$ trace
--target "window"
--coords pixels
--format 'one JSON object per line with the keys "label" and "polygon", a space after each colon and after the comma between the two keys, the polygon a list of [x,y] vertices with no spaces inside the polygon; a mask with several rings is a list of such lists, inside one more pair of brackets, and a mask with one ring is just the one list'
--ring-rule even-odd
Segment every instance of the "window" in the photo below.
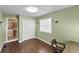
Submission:
{"label": "window", "polygon": [[45,32],[51,33],[51,25],[52,21],[51,23],[51,18],[47,18],[45,19],[41,19],[40,22],[40,31]]}

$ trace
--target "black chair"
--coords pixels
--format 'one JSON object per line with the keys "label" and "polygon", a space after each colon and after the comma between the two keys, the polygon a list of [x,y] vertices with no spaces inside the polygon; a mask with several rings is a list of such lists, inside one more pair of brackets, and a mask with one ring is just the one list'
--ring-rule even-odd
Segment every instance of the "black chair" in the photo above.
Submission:
{"label": "black chair", "polygon": [[54,53],[62,53],[65,47],[65,44],[61,43],[56,41],[56,39],[54,39],[51,41],[51,45]]}

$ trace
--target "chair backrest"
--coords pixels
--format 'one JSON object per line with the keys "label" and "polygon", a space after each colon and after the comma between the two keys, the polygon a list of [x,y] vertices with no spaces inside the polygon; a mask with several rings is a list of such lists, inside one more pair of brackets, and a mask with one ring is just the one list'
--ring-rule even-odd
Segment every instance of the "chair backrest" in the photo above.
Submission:
{"label": "chair backrest", "polygon": [[57,39],[53,39],[51,43],[51,44],[53,47],[57,47],[57,44],[55,43],[57,43],[56,40]]}
{"label": "chair backrest", "polygon": [[57,52],[57,49],[59,49],[63,51],[65,47],[65,44],[61,43],[56,41],[56,39],[54,39],[51,41],[51,45],[54,52]]}

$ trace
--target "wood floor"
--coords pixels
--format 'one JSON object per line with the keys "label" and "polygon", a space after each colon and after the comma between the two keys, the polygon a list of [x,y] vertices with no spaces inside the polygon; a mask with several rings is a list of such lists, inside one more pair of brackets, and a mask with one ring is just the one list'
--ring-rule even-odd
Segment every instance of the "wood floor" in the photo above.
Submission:
{"label": "wood floor", "polygon": [[53,52],[51,46],[38,39],[34,38],[32,39],[30,39],[25,41],[21,43],[20,43],[17,41],[12,42],[4,44],[4,45],[1,52],[4,53],[52,53]]}

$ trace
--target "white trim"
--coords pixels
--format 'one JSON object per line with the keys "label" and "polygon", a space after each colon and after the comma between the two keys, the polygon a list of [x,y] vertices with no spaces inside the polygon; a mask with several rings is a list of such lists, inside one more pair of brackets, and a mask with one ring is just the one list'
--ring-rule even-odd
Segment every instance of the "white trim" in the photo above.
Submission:
{"label": "white trim", "polygon": [[3,42],[5,43],[14,42],[12,41],[17,41],[19,39],[14,39],[9,41]]}
{"label": "white trim", "polygon": [[8,39],[7,35],[8,37],[7,31],[8,33],[8,18],[6,18],[6,42]]}
{"label": "white trim", "polygon": [[36,38],[50,45],[51,45],[51,43],[44,40],[38,37],[34,37]]}
{"label": "white trim", "polygon": [[[23,40],[30,39],[30,38],[35,37],[35,20],[29,19],[29,20],[23,19],[23,21],[22,22],[24,26],[22,26],[22,38]],[[31,25],[31,27],[33,27],[32,30],[30,30],[30,28],[28,28],[27,30],[24,31],[24,29],[29,26],[26,26],[26,25]],[[31,33],[30,31],[32,31]],[[24,32],[27,32],[27,33]],[[25,24],[24,23],[25,22]],[[27,23],[27,24],[26,23]],[[31,24],[30,23],[31,23]],[[26,24],[26,25],[25,24]],[[29,30],[30,30],[30,31]],[[28,34],[27,34],[28,33]]]}
{"label": "white trim", "polygon": [[34,37],[32,38],[27,38],[19,41],[19,43],[22,43],[23,41],[30,40],[34,38],[36,37]]}
{"label": "white trim", "polygon": [[4,43],[3,42],[0,48],[0,53],[3,47]]}
{"label": "white trim", "polygon": [[[33,37],[36,38],[50,45],[51,45],[51,43],[44,40],[38,37]],[[31,39],[30,37],[29,39],[27,39],[19,41],[19,43],[22,43],[23,41]]]}
{"label": "white trim", "polygon": [[8,30],[8,19],[16,19],[17,21],[17,18],[14,18],[6,17],[6,42],[16,41],[14,40],[8,41],[8,32],[7,34]]}
{"label": "white trim", "polygon": [[26,40],[20,40],[19,43],[21,43]]}

